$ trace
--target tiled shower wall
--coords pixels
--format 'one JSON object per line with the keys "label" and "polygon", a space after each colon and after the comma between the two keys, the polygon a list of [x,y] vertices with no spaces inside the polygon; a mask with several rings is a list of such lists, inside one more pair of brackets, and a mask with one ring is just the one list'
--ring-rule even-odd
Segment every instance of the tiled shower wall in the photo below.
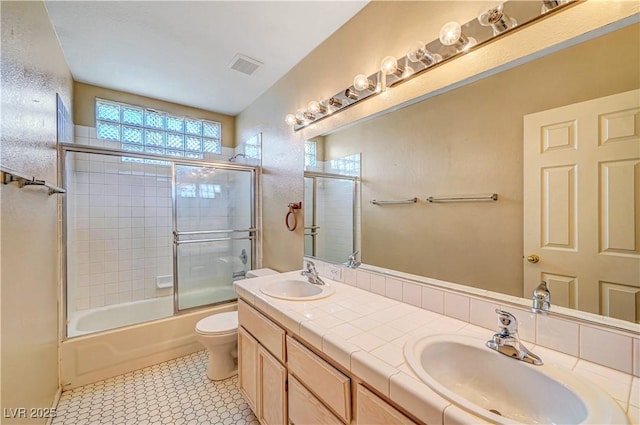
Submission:
{"label": "tiled shower wall", "polygon": [[[79,153],[68,153],[66,163],[67,193],[67,240],[68,250],[67,291],[68,313],[120,303],[171,295],[172,255],[172,218],[170,165],[124,162],[121,157]],[[241,197],[234,187],[234,177],[223,175],[206,181],[221,188],[215,199],[197,197],[180,199],[184,230],[200,230],[213,227],[220,229],[233,228],[247,221],[250,213],[247,197]],[[210,267],[212,251],[202,252],[193,245],[184,251],[191,256],[181,269],[186,271],[184,284]],[[97,139],[94,128],[76,126],[76,143],[98,147],[119,148],[117,143]],[[223,265],[232,263],[235,272],[241,250],[235,242],[216,243],[215,253],[221,253]],[[223,148],[223,154],[210,159],[226,159],[233,154],[233,149]],[[158,288],[157,281],[170,284],[168,288]]]}
{"label": "tiled shower wall", "polygon": [[160,289],[155,286],[157,277],[172,275],[170,167],[166,166],[123,162],[121,158],[101,155],[70,153],[67,157],[67,201],[68,287],[67,292],[69,312],[167,295],[171,294],[171,289]]}

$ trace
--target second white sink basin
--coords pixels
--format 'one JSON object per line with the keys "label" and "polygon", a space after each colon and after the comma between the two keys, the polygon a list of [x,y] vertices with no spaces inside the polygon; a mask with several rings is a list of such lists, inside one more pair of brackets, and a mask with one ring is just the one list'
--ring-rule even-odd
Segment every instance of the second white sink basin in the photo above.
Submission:
{"label": "second white sink basin", "polygon": [[289,279],[282,281],[278,281],[267,284],[260,289],[262,293],[275,298],[290,300],[310,301],[327,297],[331,295],[335,292],[335,288],[329,284],[321,285],[316,285],[300,280]]}
{"label": "second white sink basin", "polygon": [[474,338],[455,335],[434,335],[414,337],[405,344],[405,357],[409,365],[421,380],[444,398],[475,415],[493,423],[502,424],[629,424],[628,419],[617,403],[604,392],[591,383],[565,371],[547,365],[535,366],[503,355],[486,347],[484,341]]}

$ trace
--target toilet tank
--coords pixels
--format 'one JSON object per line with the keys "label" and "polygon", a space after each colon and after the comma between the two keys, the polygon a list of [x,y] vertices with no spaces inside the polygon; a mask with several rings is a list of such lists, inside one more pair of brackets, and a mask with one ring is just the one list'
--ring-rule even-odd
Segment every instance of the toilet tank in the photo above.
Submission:
{"label": "toilet tank", "polygon": [[279,274],[280,273],[276,271],[269,268],[260,268],[262,269],[251,270],[246,272],[246,277],[247,279],[252,278],[266,276],[270,275]]}

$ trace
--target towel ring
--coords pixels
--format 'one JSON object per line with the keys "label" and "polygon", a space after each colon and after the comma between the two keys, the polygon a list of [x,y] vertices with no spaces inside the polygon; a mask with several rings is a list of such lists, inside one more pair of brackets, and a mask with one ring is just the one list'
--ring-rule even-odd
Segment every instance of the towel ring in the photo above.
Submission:
{"label": "towel ring", "polygon": [[[302,201],[297,203],[290,203],[288,206],[289,209],[285,217],[285,225],[289,231],[293,231],[297,229],[298,219],[295,210],[302,208]],[[290,217],[293,217],[293,222],[294,223],[290,224]]]}

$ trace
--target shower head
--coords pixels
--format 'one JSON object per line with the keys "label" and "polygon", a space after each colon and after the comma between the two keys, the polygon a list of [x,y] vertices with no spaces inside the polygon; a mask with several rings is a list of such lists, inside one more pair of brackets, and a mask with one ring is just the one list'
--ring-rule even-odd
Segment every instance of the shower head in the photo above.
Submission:
{"label": "shower head", "polygon": [[239,153],[233,156],[228,159],[229,162],[235,162],[238,157],[242,157],[247,158],[246,154],[242,153]]}

